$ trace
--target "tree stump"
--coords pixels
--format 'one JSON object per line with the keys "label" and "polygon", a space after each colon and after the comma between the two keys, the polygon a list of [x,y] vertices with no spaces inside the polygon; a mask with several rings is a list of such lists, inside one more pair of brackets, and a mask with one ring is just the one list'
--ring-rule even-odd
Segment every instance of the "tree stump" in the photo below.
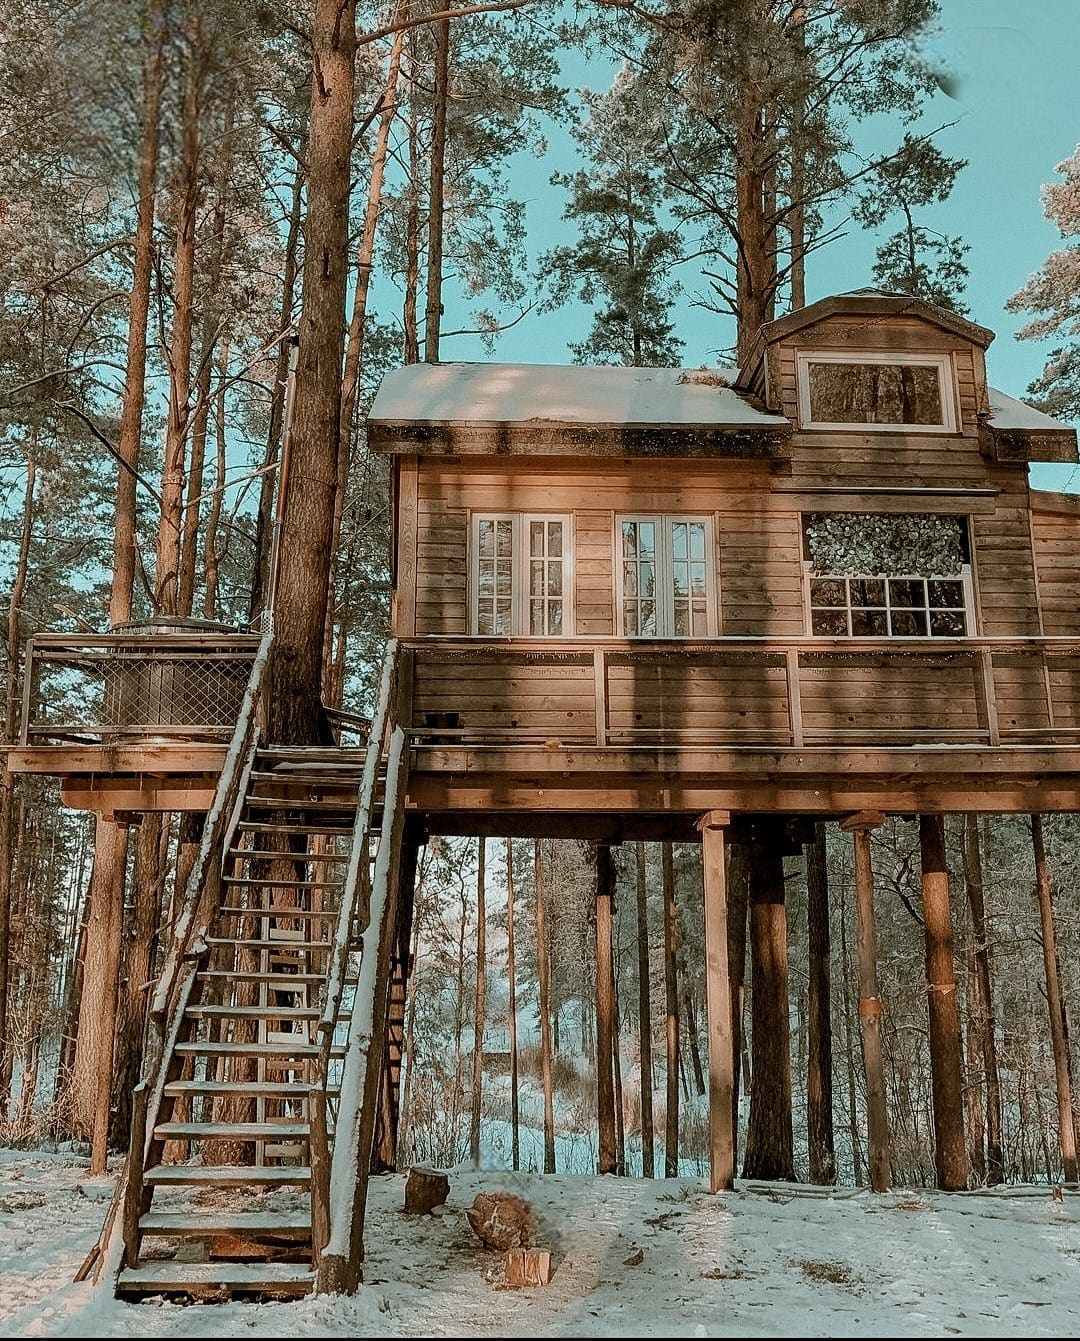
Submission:
{"label": "tree stump", "polygon": [[404,1211],[409,1214],[423,1214],[430,1213],[434,1207],[445,1204],[449,1190],[449,1175],[425,1166],[413,1166],[409,1171],[406,1179],[404,1199]]}
{"label": "tree stump", "polygon": [[487,1248],[499,1251],[517,1247],[528,1247],[533,1225],[531,1207],[519,1197],[500,1193],[492,1194],[478,1193],[472,1206],[466,1213],[470,1226]]}

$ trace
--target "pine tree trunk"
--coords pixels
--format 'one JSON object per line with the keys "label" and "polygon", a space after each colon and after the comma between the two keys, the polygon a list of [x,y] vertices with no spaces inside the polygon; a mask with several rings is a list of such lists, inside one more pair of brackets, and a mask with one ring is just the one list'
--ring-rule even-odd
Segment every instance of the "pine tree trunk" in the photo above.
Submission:
{"label": "pine tree trunk", "polygon": [[980,1067],[986,1088],[986,1181],[992,1187],[1004,1181],[1002,1139],[1002,1106],[993,1002],[990,952],[985,913],[982,864],[978,820],[974,814],[967,814],[965,818],[963,851],[966,889],[971,913],[976,986],[974,1019]]}
{"label": "pine tree trunk", "polygon": [[[18,696],[22,609],[28,572],[29,551],[33,528],[37,467],[35,456],[36,434],[32,434],[29,446],[19,545],[13,576],[7,616],[6,663],[2,744],[10,746],[16,741],[18,727]],[[7,755],[5,750],[3,767],[0,773],[0,1078],[8,1074],[12,1053],[8,1026],[11,971],[10,919],[14,858],[15,812],[14,776],[6,765]],[[0,1121],[5,1118],[10,1097],[8,1085],[0,1079]]]}
{"label": "pine tree trunk", "polygon": [[407,137],[408,155],[408,178],[406,206],[403,314],[403,362],[408,366],[419,362],[419,339],[417,319],[417,310],[419,279],[419,224],[420,162],[417,121],[416,71],[416,38],[415,30],[410,34],[408,69],[411,87],[409,103]]}
{"label": "pine tree trunk", "polygon": [[312,36],[314,67],[309,121],[307,213],[298,358],[290,431],[282,466],[284,503],[275,616],[275,647],[272,677],[270,739],[283,744],[315,743],[322,737],[321,672],[337,472],[348,255],[350,165],[353,119],[356,36],[353,0],[315,0]]}
{"label": "pine tree trunk", "polygon": [[412,1122],[412,1097],[414,1085],[415,1055],[415,1036],[419,972],[419,954],[421,915],[420,900],[422,896],[424,875],[422,867],[417,883],[412,930],[403,1050],[404,1083],[395,1163],[399,1169],[411,1161],[409,1150],[409,1135]]}
{"label": "pine tree trunk", "polygon": [[752,342],[761,326],[767,321],[775,285],[775,216],[768,213],[766,207],[766,189],[768,174],[766,162],[767,135],[764,111],[754,85],[752,71],[748,71],[742,86],[736,131],[736,227],[738,242],[736,273],[737,358],[740,367],[747,367]]}
{"label": "pine tree trunk", "polygon": [[507,889],[507,944],[508,1006],[508,1023],[511,1087],[512,1169],[517,1172],[520,1167],[520,1135],[519,1072],[517,1028],[516,971],[514,933],[514,910],[515,898],[512,839],[506,838]]}
{"label": "pine tree trunk", "polygon": [[535,920],[538,968],[542,1082],[544,1113],[544,1173],[556,1172],[555,1163],[552,1057],[550,1010],[550,969],[546,927],[544,878],[541,840],[537,839],[534,845]]}
{"label": "pine tree trunk", "polygon": [[429,165],[428,232],[424,342],[424,358],[427,363],[439,363],[442,304],[444,189],[449,73],[450,22],[447,17],[433,24],[435,47],[432,138]]}
{"label": "pine tree trunk", "polygon": [[965,1188],[968,1176],[962,1098],[962,1049],[950,915],[949,880],[945,854],[943,821],[939,815],[921,815],[920,838],[922,861],[922,887],[927,974],[936,1174],[939,1186],[946,1191]]}
{"label": "pine tree trunk", "polygon": [[794,1179],[789,1021],[787,926],[781,836],[770,824],[770,832],[753,845],[750,856],[749,880],[752,994],[752,1085],[743,1178]]}
{"label": "pine tree trunk", "polygon": [[1071,1079],[1064,1025],[1065,1021],[1060,981],[1060,965],[1053,903],[1054,895],[1053,883],[1046,855],[1041,815],[1034,814],[1030,816],[1036,875],[1036,895],[1039,909],[1046,984],[1046,992],[1055,1067],[1060,1149],[1065,1183],[1077,1183],[1076,1129],[1072,1105]]}
{"label": "pine tree trunk", "polygon": [[597,1103],[599,1140],[598,1174],[617,1173],[617,1150],[615,1104],[612,1067],[615,1042],[614,1017],[614,981],[612,931],[615,874],[611,851],[607,845],[598,845],[596,849],[596,902],[595,907],[596,1001],[597,1026],[596,1045]]}
{"label": "pine tree trunk", "polygon": [[672,844],[666,841],[662,846],[662,881],[664,905],[664,959],[666,1014],[666,1121],[665,1144],[665,1178],[678,1177],[680,1034],[679,1005],[677,971],[678,942],[673,853]]}
{"label": "pine tree trunk", "polygon": [[731,1002],[731,1022],[733,1057],[732,1098],[733,1167],[737,1160],[741,1073],[745,1055],[743,1020],[745,1005],[745,973],[748,908],[748,848],[744,842],[728,841],[726,883],[728,902],[728,949]]}
{"label": "pine tree trunk", "polygon": [[826,835],[824,822],[815,824],[813,841],[806,846],[806,872],[808,899],[808,1027],[807,1098],[809,1177],[812,1183],[831,1185],[836,1182],[833,1106],[831,1002],[831,963],[828,878],[826,859]]}
{"label": "pine tree trunk", "polygon": [[974,1184],[981,1186],[986,1182],[987,1172],[986,1145],[987,1132],[982,1087],[977,1078],[982,1067],[981,1030],[981,1008],[974,938],[968,946],[965,958],[966,1015],[966,1066],[968,1079],[964,1089],[966,1108],[966,1126],[968,1141],[969,1164]]}
{"label": "pine tree trunk", "polygon": [[635,844],[638,981],[638,1020],[639,1030],[642,1162],[642,1176],[650,1179],[655,1176],[653,1109],[649,940],[646,895],[645,843],[639,842]]}
{"label": "pine tree trunk", "polygon": [[485,872],[486,841],[482,836],[478,841],[477,890],[477,964],[476,968],[471,1119],[470,1134],[470,1155],[474,1167],[480,1167],[480,1130],[483,1070],[486,981],[486,905]]}

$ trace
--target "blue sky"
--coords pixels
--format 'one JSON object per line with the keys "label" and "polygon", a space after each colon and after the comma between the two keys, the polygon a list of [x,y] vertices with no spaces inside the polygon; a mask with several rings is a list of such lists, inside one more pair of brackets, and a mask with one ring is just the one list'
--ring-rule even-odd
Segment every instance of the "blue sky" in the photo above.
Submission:
{"label": "blue sky", "polygon": [[[1072,152],[1080,138],[1077,62],[1080,57],[1080,0],[941,0],[941,35],[931,48],[959,78],[956,100],[939,94],[928,111],[928,124],[957,121],[939,140],[944,152],[969,160],[948,203],[921,216],[926,225],[948,234],[961,234],[971,246],[967,298],[972,318],[998,333],[987,355],[992,384],[1020,397],[1041,369],[1048,343],[1018,342],[1012,337],[1024,319],[1004,311],[1004,304],[1061,240],[1042,214],[1039,188],[1054,177],[1054,166]],[[573,164],[573,148],[568,136],[555,133],[547,160],[523,159],[516,171],[515,193],[527,200],[530,248],[535,254],[558,239],[563,196],[546,185],[551,172]],[[566,309],[549,317],[531,315],[500,338],[495,355],[497,360],[559,363],[570,360],[565,342],[585,335],[589,315]],[[808,300],[870,283],[875,240],[856,228],[811,260],[807,277]],[[679,312],[679,333],[685,342],[686,364],[716,363],[718,350],[731,343],[734,334],[722,319],[684,303]],[[612,71],[607,63],[580,63],[564,72],[571,86],[608,87]],[[1035,467],[1032,482],[1043,487],[1080,489],[1080,474],[1073,467]],[[486,359],[479,342],[463,338],[447,342],[442,355],[449,359]]]}

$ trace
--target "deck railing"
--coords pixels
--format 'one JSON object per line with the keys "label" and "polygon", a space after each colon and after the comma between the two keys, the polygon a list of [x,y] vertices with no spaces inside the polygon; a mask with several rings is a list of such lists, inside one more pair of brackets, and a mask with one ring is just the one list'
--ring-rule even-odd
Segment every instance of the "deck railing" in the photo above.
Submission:
{"label": "deck railing", "polygon": [[258,634],[168,633],[137,635],[126,633],[98,635],[36,634],[28,641],[21,724],[21,745],[65,741],[87,744],[139,743],[149,739],[230,740],[259,647]]}
{"label": "deck railing", "polygon": [[417,745],[469,744],[676,748],[689,746],[806,748],[815,746],[1080,744],[1080,640],[1067,638],[868,639],[774,638],[668,642],[614,639],[512,639],[432,637],[402,641],[403,651],[413,659],[414,707],[411,732]]}

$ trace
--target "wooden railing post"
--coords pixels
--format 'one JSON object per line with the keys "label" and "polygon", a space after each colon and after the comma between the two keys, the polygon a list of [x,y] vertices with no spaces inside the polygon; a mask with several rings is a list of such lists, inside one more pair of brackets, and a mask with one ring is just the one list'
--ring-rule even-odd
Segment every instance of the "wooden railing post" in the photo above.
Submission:
{"label": "wooden railing post", "polygon": [[804,739],[799,671],[799,652],[797,648],[788,648],[786,652],[786,672],[790,728],[793,748],[800,749],[804,744]]}
{"label": "wooden railing post", "polygon": [[992,747],[1000,745],[1000,734],[993,669],[992,649],[981,649],[978,653],[984,712],[987,726],[988,742]]}
{"label": "wooden railing post", "polygon": [[593,653],[596,732],[596,742],[599,747],[606,747],[608,738],[607,723],[606,662],[606,655],[603,648],[597,646]]}

